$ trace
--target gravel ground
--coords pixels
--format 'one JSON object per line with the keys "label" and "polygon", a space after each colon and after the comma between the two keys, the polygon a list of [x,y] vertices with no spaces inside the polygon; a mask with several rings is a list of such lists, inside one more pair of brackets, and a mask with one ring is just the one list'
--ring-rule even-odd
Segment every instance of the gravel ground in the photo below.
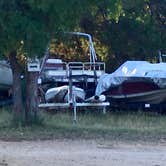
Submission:
{"label": "gravel ground", "polygon": [[131,143],[118,142],[95,140],[50,140],[48,141],[32,141],[12,142],[8,142],[0,141],[0,166],[123,166],[166,166],[166,143]]}

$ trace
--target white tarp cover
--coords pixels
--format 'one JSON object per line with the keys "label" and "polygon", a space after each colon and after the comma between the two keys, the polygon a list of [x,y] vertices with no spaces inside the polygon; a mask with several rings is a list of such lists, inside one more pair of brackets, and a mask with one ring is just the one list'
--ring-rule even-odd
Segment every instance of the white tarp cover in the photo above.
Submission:
{"label": "white tarp cover", "polygon": [[135,81],[141,79],[146,79],[151,81],[158,85],[161,88],[165,88],[166,86],[166,63],[157,63],[153,64],[146,61],[127,61],[119,67],[116,71],[110,74],[105,74],[100,77],[96,90],[96,95],[100,95],[103,92],[107,90],[111,87],[114,87],[119,85],[123,83],[124,81],[129,80],[133,80]]}
{"label": "white tarp cover", "polygon": [[[63,86],[57,87],[48,89],[46,93],[45,94],[45,98],[47,102],[51,101],[62,102],[68,102],[69,92],[69,86],[65,85]],[[78,100],[82,99],[80,100],[85,100],[85,94],[84,90],[75,86],[72,87],[72,92],[75,97],[76,101],[78,98]]]}

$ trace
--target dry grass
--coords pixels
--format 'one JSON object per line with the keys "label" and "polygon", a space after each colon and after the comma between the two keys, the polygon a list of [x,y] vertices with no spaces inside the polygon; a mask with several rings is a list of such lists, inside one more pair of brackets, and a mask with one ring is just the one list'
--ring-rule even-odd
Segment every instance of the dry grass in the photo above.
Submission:
{"label": "dry grass", "polygon": [[149,141],[153,141],[166,140],[166,117],[155,113],[131,112],[110,112],[103,114],[100,112],[91,112],[93,111],[79,112],[77,115],[77,123],[73,123],[73,117],[71,112],[58,112],[54,113],[40,112],[40,116],[42,120],[41,125],[36,126],[22,127],[16,128],[12,127],[11,123],[12,115],[10,111],[3,108],[0,112],[0,138],[8,140],[9,139],[17,140],[24,139],[30,140],[31,139],[46,139],[69,138],[99,138],[128,141],[129,140],[137,141],[138,140]]}

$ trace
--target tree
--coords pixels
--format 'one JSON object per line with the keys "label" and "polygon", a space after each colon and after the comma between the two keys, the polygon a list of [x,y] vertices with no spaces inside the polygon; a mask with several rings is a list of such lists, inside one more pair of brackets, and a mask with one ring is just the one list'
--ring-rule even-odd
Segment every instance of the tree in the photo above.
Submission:
{"label": "tree", "polygon": [[[19,120],[25,108],[26,110],[26,115],[29,112],[33,113],[37,109],[36,98],[37,94],[36,85],[37,73],[32,74],[24,71],[25,67],[21,60],[24,59],[26,65],[28,58],[31,58],[43,56],[44,51],[49,40],[59,31],[67,30],[72,29],[77,26],[79,16],[83,11],[84,5],[86,5],[86,1],[82,2],[83,1],[71,0],[72,1],[62,0],[55,1],[53,0],[15,0],[0,0],[0,32],[0,44],[1,42],[0,48],[1,52],[8,58],[12,69],[13,75],[13,98],[14,102],[13,106],[14,118]],[[21,81],[20,76],[22,72],[26,72],[26,83],[27,87],[26,94],[26,108],[23,103],[22,98],[22,92],[23,94],[21,87]],[[78,17],[74,17],[77,15]]]}
{"label": "tree", "polygon": [[96,2],[94,9],[82,18],[80,22],[80,26],[86,31],[88,31],[93,34],[97,41],[100,41],[101,45],[98,45],[97,48],[103,46],[103,51],[106,56],[103,56],[109,67],[110,71],[114,70],[120,64],[129,59],[149,60],[153,61],[155,58],[158,50],[164,50],[166,46],[166,27],[165,29],[166,21],[166,1],[164,0],[154,1],[156,0],[112,0],[105,0]]}

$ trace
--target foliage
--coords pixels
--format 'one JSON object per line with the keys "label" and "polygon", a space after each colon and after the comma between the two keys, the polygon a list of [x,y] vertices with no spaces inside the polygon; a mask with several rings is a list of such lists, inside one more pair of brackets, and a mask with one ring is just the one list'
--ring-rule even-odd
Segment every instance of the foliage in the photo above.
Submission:
{"label": "foliage", "polygon": [[[108,51],[106,56],[100,55],[105,58],[105,60],[110,69],[115,69],[119,65],[128,59],[148,60],[152,61],[156,58],[157,50],[164,50],[166,46],[166,27],[165,29],[166,21],[166,1],[144,0],[124,0],[114,1],[108,0],[97,3],[96,1],[95,15],[93,10],[87,17],[82,17],[80,24],[81,28],[86,31],[92,33],[98,41],[104,45],[103,49]],[[100,47],[99,45],[96,47]],[[88,23],[88,25],[85,24]]]}
{"label": "foliage", "polygon": [[73,19],[75,14],[79,14],[77,10],[72,10],[73,7],[81,4],[78,4],[74,1],[67,2],[66,0],[57,1],[51,0],[46,1],[44,0],[34,1],[36,0],[21,0],[23,1],[15,0],[2,0],[0,3],[0,27],[1,31],[0,36],[0,42],[2,43],[0,47],[2,53],[8,53],[12,50],[19,49],[21,43],[24,44],[24,48],[28,55],[28,56],[41,55],[41,52],[43,52],[50,38],[52,37],[59,31],[73,27],[73,26],[77,20],[77,16],[76,19]]}
{"label": "foliage", "polygon": [[[97,53],[101,59],[106,61],[107,66],[109,66],[109,71],[114,70],[119,65],[128,59],[133,60],[145,60],[154,61],[156,58],[158,50],[164,50],[166,46],[166,27],[165,29],[166,21],[166,1],[160,0],[161,1],[149,0],[110,0],[98,1],[96,0],[90,1],[86,0],[84,5],[87,6],[85,11],[81,15],[79,23],[80,29],[76,28],[78,30],[84,31],[93,35],[97,52]],[[78,53],[81,53],[85,58],[86,50],[86,43],[82,43],[77,39],[76,45],[74,47],[80,48],[80,44],[84,50],[78,49],[77,52],[73,49],[70,50],[70,48],[63,44],[61,46],[63,45],[65,49],[65,53],[67,58],[72,59],[78,59]],[[55,45],[57,52],[61,52],[61,48],[60,45]],[[67,45],[71,46],[71,43]]]}
{"label": "foliage", "polygon": [[[79,26],[85,32],[93,34],[94,38],[98,44],[96,46],[102,55],[100,56],[112,62],[116,65],[120,64],[127,59],[153,59],[156,54],[157,50],[164,50],[166,45],[166,27],[166,0],[161,0],[157,1],[153,0],[105,0],[101,1],[95,0],[92,1],[88,0],[81,1],[73,0],[68,1],[66,0],[57,1],[51,0],[46,1],[42,0],[37,1],[33,0],[25,0],[21,1],[15,0],[2,0],[0,3],[0,12],[1,16],[0,21],[0,27],[1,31],[0,36],[0,40],[1,44],[0,49],[3,54],[7,53],[11,50],[20,48],[20,43],[24,44],[24,51],[28,53],[28,56],[38,55],[42,56],[41,52],[43,52],[48,42],[51,37],[55,38],[59,38],[59,32],[62,31],[79,30]],[[74,52],[66,50],[69,54]],[[102,51],[97,47],[102,47],[103,51]],[[102,54],[107,54],[106,56]]]}

